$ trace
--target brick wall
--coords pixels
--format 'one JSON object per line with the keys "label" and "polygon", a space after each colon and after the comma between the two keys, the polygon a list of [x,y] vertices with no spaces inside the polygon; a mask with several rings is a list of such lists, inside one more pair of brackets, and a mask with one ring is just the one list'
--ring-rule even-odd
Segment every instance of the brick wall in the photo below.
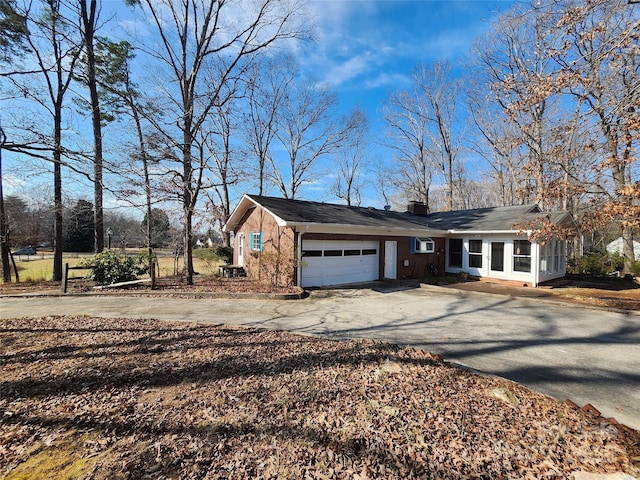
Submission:
{"label": "brick wall", "polygon": [[[243,261],[246,272],[251,277],[258,280],[280,285],[292,285],[294,281],[294,274],[291,270],[295,262],[294,233],[291,228],[278,226],[273,216],[266,212],[261,208],[253,208],[246,213],[235,232],[234,264],[238,262],[238,241],[240,234],[244,234],[244,250]],[[250,244],[252,234],[262,233],[262,251],[252,250]]]}

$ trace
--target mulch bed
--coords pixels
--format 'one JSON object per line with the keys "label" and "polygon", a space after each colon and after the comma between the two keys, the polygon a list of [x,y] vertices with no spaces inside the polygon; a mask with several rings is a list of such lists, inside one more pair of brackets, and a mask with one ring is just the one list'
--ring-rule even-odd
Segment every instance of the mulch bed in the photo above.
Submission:
{"label": "mulch bed", "polygon": [[423,478],[570,478],[573,471],[640,473],[640,438],[637,432],[622,430],[560,402],[501,379],[487,378],[438,362],[419,352],[370,341],[332,341],[270,331],[140,320],[81,317],[48,317],[0,320],[0,477],[7,479],[27,478],[156,479],[243,478],[400,479]]}
{"label": "mulch bed", "polygon": [[[294,293],[299,290],[294,287],[283,287],[271,285],[267,282],[258,282],[245,277],[225,278],[212,275],[196,275],[194,279],[194,285],[187,285],[183,277],[175,276],[166,276],[157,279],[156,290],[151,290],[149,283],[121,288],[111,288],[99,291],[94,289],[95,283],[87,279],[70,279],[68,283],[68,293],[85,293],[142,292],[154,293],[160,295],[182,293],[188,294],[207,293],[227,293],[231,294],[252,293]],[[60,282],[42,281],[41,282],[0,284],[0,294],[23,294],[45,292],[60,292]]]}

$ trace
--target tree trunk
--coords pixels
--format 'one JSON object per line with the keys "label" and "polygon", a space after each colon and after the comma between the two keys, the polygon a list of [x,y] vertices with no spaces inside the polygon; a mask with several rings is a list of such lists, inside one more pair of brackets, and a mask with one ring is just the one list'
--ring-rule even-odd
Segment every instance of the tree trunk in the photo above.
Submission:
{"label": "tree trunk", "polygon": [[192,181],[193,173],[191,147],[192,147],[192,138],[189,131],[192,122],[192,118],[185,118],[183,136],[184,140],[183,149],[183,195],[184,225],[184,242],[183,246],[184,254],[184,273],[187,285],[193,285],[193,276],[194,272],[192,251],[193,239],[192,223],[194,207],[195,207],[192,189]]}
{"label": "tree trunk", "polygon": [[62,189],[62,163],[61,146],[62,124],[62,103],[60,97],[55,105],[54,120],[54,151],[53,155],[54,167],[54,177],[53,181],[54,185],[54,257],[52,279],[54,281],[61,281],[63,274],[63,212]]}
{"label": "tree trunk", "polygon": [[82,20],[84,31],[84,42],[87,58],[87,79],[90,96],[94,145],[94,209],[95,237],[94,244],[96,254],[104,251],[103,191],[103,161],[101,123],[101,115],[97,85],[95,66],[94,40],[96,16],[96,0],[90,0],[90,6],[88,12],[86,0],[80,1]]}
{"label": "tree trunk", "polygon": [[625,227],[622,231],[623,252],[624,260],[624,273],[632,273],[634,264],[635,263],[633,237],[633,227]]}
{"label": "tree trunk", "polygon": [[143,166],[144,185],[145,189],[146,211],[146,218],[148,219],[146,223],[146,236],[149,272],[151,283],[151,289],[155,291],[156,285],[156,281],[155,258],[153,246],[152,229],[152,204],[151,185],[149,171],[147,150],[146,147],[139,114],[133,101],[129,101],[136,127]]}
{"label": "tree trunk", "polygon": [[2,175],[2,151],[5,141],[5,134],[0,126],[0,250],[2,273],[2,277],[5,284],[11,282],[11,273],[9,259],[9,254],[8,231],[4,203]]}
{"label": "tree trunk", "polygon": [[193,214],[192,209],[185,206],[184,243],[183,247],[184,249],[184,274],[187,285],[193,285],[193,278],[194,274],[193,263],[193,251],[192,247],[193,243],[192,220]]}

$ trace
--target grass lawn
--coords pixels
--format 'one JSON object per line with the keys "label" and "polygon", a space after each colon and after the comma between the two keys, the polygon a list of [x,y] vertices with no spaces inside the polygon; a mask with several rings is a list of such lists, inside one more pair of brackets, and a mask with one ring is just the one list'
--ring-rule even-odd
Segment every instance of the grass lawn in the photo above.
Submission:
{"label": "grass lawn", "polygon": [[[20,277],[20,281],[27,283],[46,281],[50,279],[53,271],[53,260],[51,251],[31,256],[22,256],[16,257],[16,262]],[[218,259],[211,255],[211,251],[201,250],[196,250],[194,253],[194,269],[201,273],[212,275],[218,271],[218,265],[222,263]],[[174,269],[174,256],[161,252],[158,255],[160,275],[164,277],[173,275]],[[69,267],[74,267],[83,258],[92,256],[92,254],[65,253],[63,257],[63,263],[69,263]],[[69,278],[78,278],[86,276],[89,270],[69,270]],[[131,249],[126,251],[133,254],[144,252],[144,250],[135,250]],[[183,257],[179,258],[178,268],[181,269],[183,264]]]}
{"label": "grass lawn", "polygon": [[66,479],[147,479],[172,478],[279,479],[546,478],[570,478],[574,471],[640,473],[640,438],[637,432],[622,430],[567,405],[501,379],[484,377],[434,361],[419,352],[368,341],[332,341],[272,331],[140,320],[75,317],[48,317],[0,320],[0,414],[0,477],[9,480],[29,478]]}

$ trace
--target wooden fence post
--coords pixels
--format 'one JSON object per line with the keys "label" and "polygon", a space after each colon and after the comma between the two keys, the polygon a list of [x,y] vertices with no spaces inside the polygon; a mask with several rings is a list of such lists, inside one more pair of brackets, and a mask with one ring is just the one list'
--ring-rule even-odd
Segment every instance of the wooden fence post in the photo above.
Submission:
{"label": "wooden fence post", "polygon": [[69,268],[69,263],[65,263],[63,270],[63,274],[62,278],[61,289],[62,293],[67,293],[68,274]]}

